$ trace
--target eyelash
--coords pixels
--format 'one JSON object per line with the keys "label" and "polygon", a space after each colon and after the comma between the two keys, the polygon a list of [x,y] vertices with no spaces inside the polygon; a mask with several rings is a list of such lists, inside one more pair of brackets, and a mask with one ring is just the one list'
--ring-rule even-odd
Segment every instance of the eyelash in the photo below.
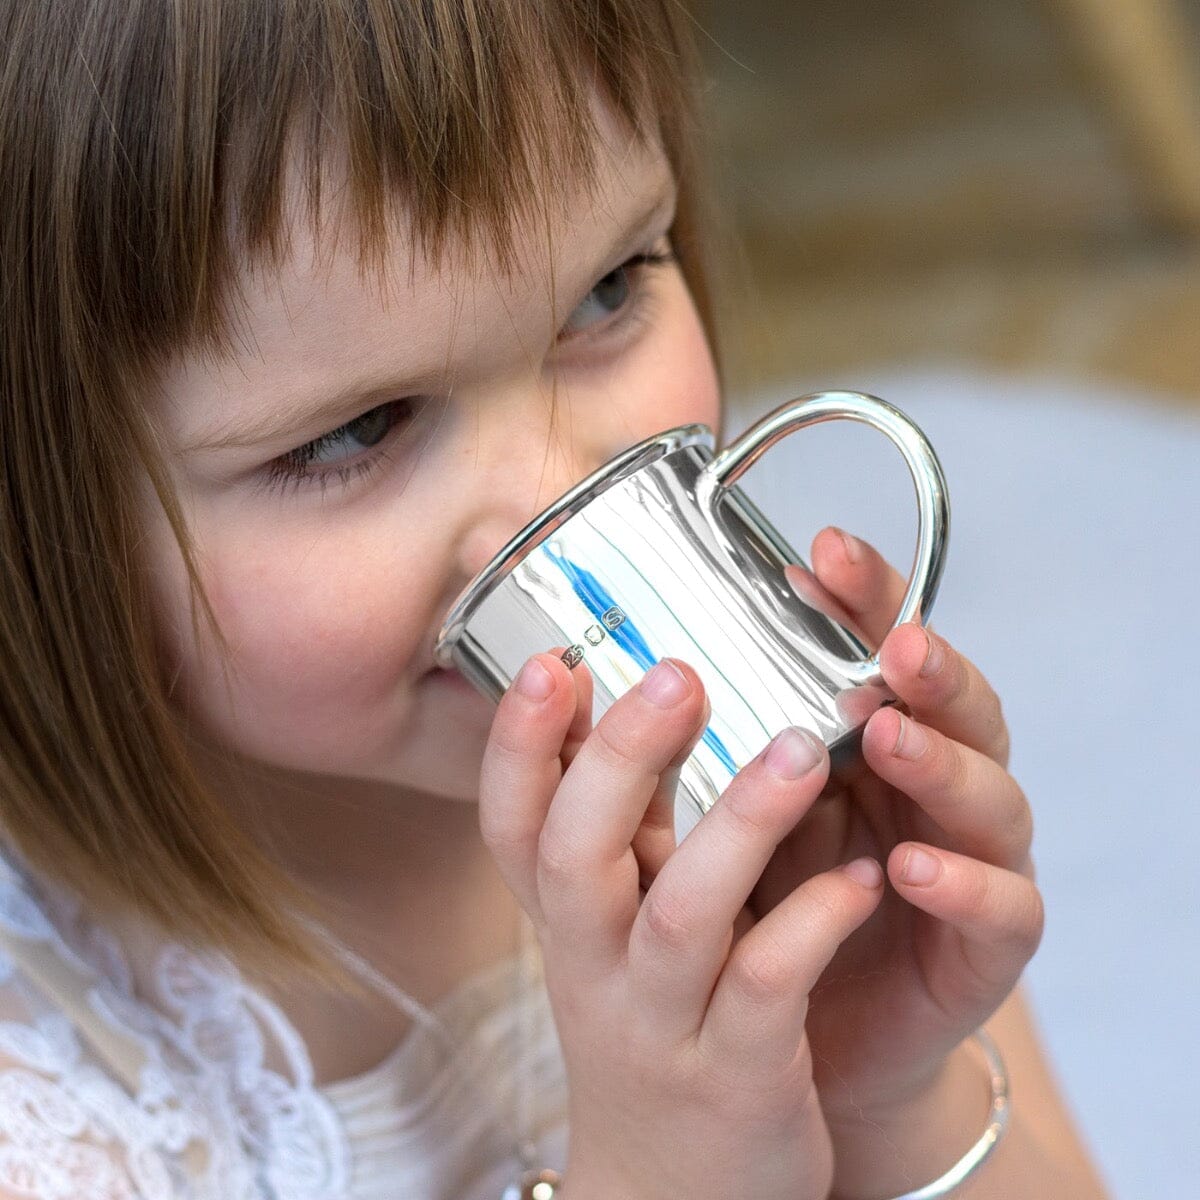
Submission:
{"label": "eyelash", "polygon": [[[273,460],[267,465],[263,482],[264,489],[282,494],[312,485],[319,486],[322,498],[330,481],[336,479],[344,489],[358,478],[367,476],[390,458],[383,445],[391,440],[397,428],[409,423],[403,416],[385,433],[378,448],[346,464],[334,465],[322,471],[310,472],[307,467],[321,451],[340,440],[350,426],[372,413],[389,408],[412,408],[416,398],[410,397],[387,402],[362,414],[353,420]],[[615,325],[631,324],[641,317],[648,298],[646,289],[640,285],[642,272],[675,262],[675,254],[670,250],[639,253],[626,260],[609,275],[621,270],[636,272],[629,300],[612,318],[598,323],[605,332]],[[587,337],[589,330],[567,335],[566,340]]]}
{"label": "eyelash", "polygon": [[285,494],[289,489],[294,492],[307,485],[319,485],[323,497],[330,481],[336,478],[344,488],[357,478],[365,476],[390,457],[382,446],[390,439],[396,428],[406,423],[407,417],[398,418],[383,436],[379,445],[370,452],[343,464],[334,464],[321,471],[309,471],[308,466],[325,448],[339,441],[349,427],[365,417],[383,410],[403,408],[411,411],[416,398],[406,397],[377,406],[342,426],[271,461],[267,466],[264,484],[267,490]]}

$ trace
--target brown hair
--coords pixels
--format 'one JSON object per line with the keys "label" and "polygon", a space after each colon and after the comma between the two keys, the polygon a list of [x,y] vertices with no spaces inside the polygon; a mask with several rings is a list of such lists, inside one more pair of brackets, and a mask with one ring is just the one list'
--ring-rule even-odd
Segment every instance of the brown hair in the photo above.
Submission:
{"label": "brown hair", "polygon": [[383,248],[388,200],[402,194],[419,237],[437,246],[446,233],[488,232],[501,246],[514,221],[527,217],[514,201],[546,190],[554,162],[588,176],[594,142],[588,104],[596,86],[635,135],[660,137],[680,187],[673,246],[711,336],[698,218],[692,50],[679,0],[191,0],[86,0],[68,5],[0,2],[0,271],[0,456],[0,824],[5,840],[36,869],[69,883],[100,909],[133,905],[179,938],[229,951],[268,971],[279,961],[327,976],[328,964],[297,919],[309,900],[204,787],[170,698],[152,631],[147,578],[138,561],[138,495],[148,477],[178,541],[199,607],[221,637],[196,574],[188,536],[144,408],[157,367],[184,345],[221,344],[230,334],[230,292],[245,260],[279,263],[282,182],[291,150],[305,152],[307,192],[319,209],[321,165],[335,131],[346,154],[349,195],[366,252]]}

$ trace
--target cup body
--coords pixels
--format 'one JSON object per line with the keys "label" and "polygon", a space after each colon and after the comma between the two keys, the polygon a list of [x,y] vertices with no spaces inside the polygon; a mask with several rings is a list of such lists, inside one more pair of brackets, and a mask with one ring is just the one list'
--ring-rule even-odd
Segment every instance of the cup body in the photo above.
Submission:
{"label": "cup body", "polygon": [[556,502],[512,540],[459,598],[443,625],[435,652],[440,663],[457,669],[497,703],[528,657],[558,646],[572,669],[585,662],[594,679],[594,720],[661,659],[674,656],[695,668],[712,706],[708,724],[680,773],[675,805],[678,838],[712,806],[736,773],[787,725],[803,726],[829,748],[836,778],[856,763],[863,724],[875,709],[896,699],[876,672],[862,673],[869,650],[853,634],[796,596],[782,571],[786,564],[804,562],[737,486],[711,487],[713,435],[706,426],[691,424],[650,438],[618,456]]}

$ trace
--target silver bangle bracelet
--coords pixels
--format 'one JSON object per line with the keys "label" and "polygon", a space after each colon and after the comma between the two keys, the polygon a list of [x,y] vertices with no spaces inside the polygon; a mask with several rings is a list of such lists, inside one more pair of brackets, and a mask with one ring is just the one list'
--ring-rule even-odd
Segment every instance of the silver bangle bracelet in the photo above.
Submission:
{"label": "silver bangle bracelet", "polygon": [[980,1168],[992,1153],[1008,1126],[1011,1110],[1009,1099],[1009,1081],[1005,1064],[992,1038],[981,1028],[972,1035],[985,1055],[989,1069],[992,1099],[988,1125],[983,1134],[967,1153],[944,1174],[925,1186],[893,1198],[893,1200],[937,1200],[948,1195],[971,1175]]}

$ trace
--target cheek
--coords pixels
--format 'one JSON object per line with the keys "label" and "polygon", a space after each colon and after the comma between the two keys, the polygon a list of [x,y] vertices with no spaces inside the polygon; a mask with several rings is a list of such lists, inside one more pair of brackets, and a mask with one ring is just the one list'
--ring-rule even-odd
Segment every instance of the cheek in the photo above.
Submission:
{"label": "cheek", "polygon": [[[181,563],[171,574],[160,602],[176,677],[174,692],[178,705],[217,743],[279,766],[326,772],[367,767],[384,755],[407,696],[401,685],[424,631],[407,612],[420,607],[408,604],[394,582],[406,576],[401,563],[383,564],[378,554],[356,553],[354,546],[322,536],[283,539],[265,529],[252,536],[211,535],[206,540],[201,580],[230,649],[227,660],[203,623],[198,642],[192,638],[187,618],[187,591]],[[227,687],[221,663],[231,666]],[[348,573],[346,563],[367,564]]]}

